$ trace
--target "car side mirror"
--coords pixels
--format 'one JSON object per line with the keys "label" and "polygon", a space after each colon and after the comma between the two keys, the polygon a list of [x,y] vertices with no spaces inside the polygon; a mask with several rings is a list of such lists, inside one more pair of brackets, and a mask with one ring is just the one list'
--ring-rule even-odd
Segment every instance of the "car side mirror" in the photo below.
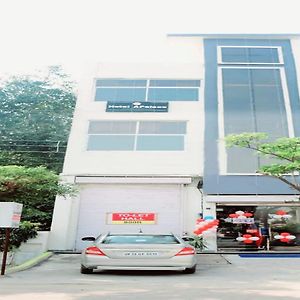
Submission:
{"label": "car side mirror", "polygon": [[97,239],[95,237],[87,236],[89,237],[84,237],[80,240],[85,241],[94,241]]}

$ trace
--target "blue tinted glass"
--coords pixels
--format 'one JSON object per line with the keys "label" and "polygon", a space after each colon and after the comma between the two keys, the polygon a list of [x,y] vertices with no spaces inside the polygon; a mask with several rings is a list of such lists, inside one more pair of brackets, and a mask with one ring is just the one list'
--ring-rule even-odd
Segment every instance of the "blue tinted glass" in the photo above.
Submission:
{"label": "blue tinted glass", "polygon": [[132,135],[90,135],[88,141],[88,145],[87,150],[116,150],[120,151],[129,150],[134,150],[134,143],[135,137]]}
{"label": "blue tinted glass", "polygon": [[97,88],[96,91],[96,101],[122,101],[126,102],[135,101],[145,101],[146,89],[142,88]]}
{"label": "blue tinted glass", "polygon": [[285,136],[288,136],[288,128],[282,88],[277,86],[255,86],[253,89],[253,94],[255,101],[256,122],[257,126],[257,131],[262,132],[267,132],[271,140]]}
{"label": "blue tinted glass", "polygon": [[91,134],[135,134],[136,130],[136,121],[90,121],[88,133]]}
{"label": "blue tinted glass", "polygon": [[253,82],[254,85],[281,85],[281,80],[280,73],[279,69],[252,69],[251,72],[251,78]]}
{"label": "blue tinted glass", "polygon": [[200,80],[150,80],[150,86],[157,87],[199,87],[200,85]]}
{"label": "blue tinted glass", "polygon": [[223,47],[225,48],[221,48],[222,54],[222,61],[225,62],[247,62],[249,61],[246,48],[239,47],[241,48],[235,47],[232,48],[228,47]]}
{"label": "blue tinted glass", "polygon": [[186,122],[170,122],[162,121],[164,122],[156,121],[141,121],[140,124],[139,129],[139,133],[142,134],[185,134],[186,132]]}
{"label": "blue tinted glass", "polygon": [[[224,123],[225,135],[233,133],[252,132],[266,132],[272,140],[279,137],[288,136],[288,131],[287,120],[280,74],[279,69],[236,69],[223,69],[223,93]],[[267,161],[263,158],[259,159],[245,149],[231,148],[227,150],[227,171],[231,173],[253,173],[258,169],[258,165]]]}
{"label": "blue tinted glass", "polygon": [[251,100],[251,89],[247,86],[232,86],[226,87],[226,85],[223,89],[223,95],[224,119],[225,135],[235,133],[251,132],[255,131],[253,116],[253,111],[252,113],[253,106]]}
{"label": "blue tinted glass", "polygon": [[118,87],[146,87],[147,83],[147,81],[145,80],[136,80],[118,79],[98,79],[96,82],[96,86],[109,87],[115,86]]}
{"label": "blue tinted glass", "polygon": [[184,150],[184,137],[182,136],[142,136],[142,135],[137,137],[137,150],[146,151],[180,151]]}
{"label": "blue tinted glass", "polygon": [[279,63],[279,61],[278,52],[276,48],[249,48],[249,52],[250,62],[255,63]]}
{"label": "blue tinted glass", "polygon": [[230,173],[255,173],[258,169],[258,158],[254,155],[252,150],[250,149],[234,148],[228,148],[226,149],[227,155],[227,172]]}
{"label": "blue tinted glass", "polygon": [[222,60],[223,62],[244,63],[279,63],[279,61],[278,52],[276,48],[263,48],[231,47],[225,47],[221,49],[222,55]]}
{"label": "blue tinted glass", "polygon": [[239,84],[245,85],[249,85],[250,79],[250,69],[229,69],[226,68],[222,69],[222,74],[223,84],[226,85],[228,84],[233,85],[241,85]]}
{"label": "blue tinted glass", "polygon": [[198,97],[199,97],[198,93],[198,89],[188,88],[149,88],[148,93],[148,100],[151,101],[198,101]]}

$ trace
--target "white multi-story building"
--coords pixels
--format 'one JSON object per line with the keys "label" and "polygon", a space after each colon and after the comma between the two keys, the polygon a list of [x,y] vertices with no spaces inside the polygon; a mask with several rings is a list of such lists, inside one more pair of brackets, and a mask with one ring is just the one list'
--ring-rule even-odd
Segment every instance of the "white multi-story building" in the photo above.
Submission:
{"label": "white multi-story building", "polygon": [[[262,234],[272,241],[272,230],[267,216],[284,209],[296,225],[300,222],[300,211],[298,207],[298,196],[281,182],[254,173],[260,165],[266,162],[241,149],[226,149],[223,140],[224,136],[231,133],[250,132],[267,132],[271,138],[300,136],[298,76],[300,63],[300,42],[297,35],[170,35],[157,46],[163,55],[156,62],[118,63],[107,63],[103,62],[87,65],[80,83],[78,97],[62,175],[63,180],[77,184],[79,190],[77,198],[67,199],[58,197],[56,201],[49,245],[50,249],[69,250],[80,250],[84,245],[80,238],[84,236],[94,236],[107,231],[127,232],[127,231],[193,233],[198,216],[221,219],[218,234],[211,232],[205,235],[208,250],[220,248],[240,248],[240,243],[235,238],[251,231],[260,235],[261,244],[255,243],[258,248],[263,247]],[[230,222],[227,216],[237,210],[252,213],[251,218],[243,223]],[[233,241],[226,244],[226,235]],[[296,238],[294,246],[300,244]],[[290,225],[281,222],[279,226]]]}

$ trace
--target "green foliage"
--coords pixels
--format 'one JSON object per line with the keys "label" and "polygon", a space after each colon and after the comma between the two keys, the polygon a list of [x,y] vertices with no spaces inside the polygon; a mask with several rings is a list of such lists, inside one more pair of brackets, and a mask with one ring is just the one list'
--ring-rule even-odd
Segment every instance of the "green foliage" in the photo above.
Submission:
{"label": "green foliage", "polygon": [[[229,135],[225,138],[226,146],[231,147],[237,146],[238,147],[252,149],[259,155],[271,158],[275,158],[278,163],[262,166],[257,171],[261,174],[277,178],[287,184],[292,188],[300,192],[300,185],[297,181],[295,174],[298,174],[300,170],[300,138],[280,138],[274,141],[268,142],[262,142],[268,139],[268,135],[264,133],[241,133],[243,134]],[[286,177],[287,174],[291,175],[291,178]]]}
{"label": "green foliage", "polygon": [[[22,223],[21,221],[19,228],[12,229],[10,236],[9,245],[9,250],[11,250],[20,246],[22,242],[26,242],[28,239],[36,237],[37,233],[37,228],[38,230],[37,224],[32,223],[27,221],[23,221]],[[0,252],[3,251],[4,244],[5,238],[5,229],[1,228],[3,229],[0,229]]]}
{"label": "green foliage", "polygon": [[228,147],[236,146],[243,147],[248,147],[251,145],[256,145],[262,140],[267,139],[267,134],[263,133],[243,133],[241,134],[235,134],[227,135],[225,139],[226,145]]}
{"label": "green foliage", "polygon": [[187,236],[182,238],[189,243],[191,245],[196,248],[197,252],[200,251],[202,251],[205,247],[206,249],[206,245],[204,244],[203,237],[202,235],[195,235],[191,236]]}
{"label": "green foliage", "polygon": [[40,74],[37,76],[23,76],[13,77],[4,82],[0,82],[0,133],[1,137],[0,142],[0,165],[12,165],[38,166],[42,165],[57,172],[61,171],[74,108],[75,104],[75,96],[73,90],[73,84],[63,72],[60,67],[55,66],[49,68],[45,74]]}
{"label": "green foliage", "polygon": [[1,201],[12,201],[20,203],[23,203],[23,207],[22,220],[34,222],[40,224],[40,230],[47,230],[50,228],[55,197],[57,194],[63,196],[76,194],[73,186],[65,183],[59,182],[59,176],[52,171],[48,170],[44,167],[27,168],[22,166],[0,166],[0,197]]}

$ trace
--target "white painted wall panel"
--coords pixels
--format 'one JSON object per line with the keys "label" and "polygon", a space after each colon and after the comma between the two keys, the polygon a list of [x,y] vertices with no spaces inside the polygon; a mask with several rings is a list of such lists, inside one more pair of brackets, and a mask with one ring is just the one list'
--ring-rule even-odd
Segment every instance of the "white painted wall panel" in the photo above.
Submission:
{"label": "white painted wall panel", "polygon": [[[147,185],[103,185],[100,187],[87,187],[81,190],[80,197],[80,204],[76,243],[76,249],[80,250],[86,246],[86,242],[81,241],[82,236],[98,236],[100,233],[109,231],[114,232],[138,232],[140,228],[145,232],[172,232],[182,234],[183,219],[181,207],[181,189],[180,185],[163,185],[159,186]],[[106,221],[107,213],[112,213],[114,212],[148,212],[157,214],[157,223],[152,225],[115,225],[110,224]]]}
{"label": "white painted wall panel", "polygon": [[[78,97],[63,170],[63,175],[190,175],[202,175],[203,171],[204,112],[204,64],[202,38],[168,38],[164,37],[155,47],[161,53],[154,58],[144,57],[142,61],[120,63],[116,62],[106,62],[86,64],[79,84]],[[105,113],[106,102],[94,101],[95,95],[95,80],[97,78],[142,78],[195,79],[201,79],[200,101],[169,102],[169,113]],[[89,120],[155,120],[160,121],[164,120],[187,121],[187,133],[185,137],[185,151],[86,151],[88,124]]]}

